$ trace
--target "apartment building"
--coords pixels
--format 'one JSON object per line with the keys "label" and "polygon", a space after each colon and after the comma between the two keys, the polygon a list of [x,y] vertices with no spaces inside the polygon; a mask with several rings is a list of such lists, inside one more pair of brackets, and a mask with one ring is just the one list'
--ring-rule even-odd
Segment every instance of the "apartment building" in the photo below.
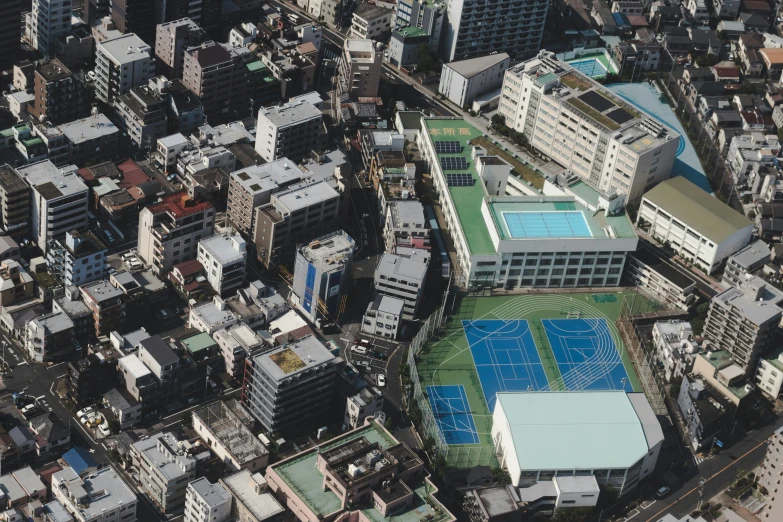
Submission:
{"label": "apartment building", "polygon": [[347,398],[343,424],[350,430],[355,429],[364,424],[366,417],[372,417],[378,412],[383,411],[384,399],[384,394],[377,388],[373,386],[364,388],[354,395]]}
{"label": "apartment building", "polygon": [[238,234],[231,235],[227,234],[221,234],[199,240],[197,259],[204,268],[207,280],[218,295],[224,296],[232,294],[243,286],[245,274],[247,255],[246,241]]}
{"label": "apartment building", "polygon": [[59,359],[64,355],[69,357],[72,347],[74,323],[65,313],[57,312],[36,317],[25,325],[24,349],[30,360],[41,363]]}
{"label": "apartment building", "polygon": [[482,4],[474,0],[459,0],[449,4],[446,20],[444,24],[441,47],[441,57],[444,62],[448,62],[489,55],[495,52],[508,52],[514,60],[522,60],[535,54],[540,48],[549,2],[542,0],[529,0],[519,1],[505,0],[495,5]]}
{"label": "apartment building", "polygon": [[81,165],[89,161],[98,162],[115,159],[118,153],[118,143],[120,131],[103,113],[95,112],[92,116],[73,121],[60,125],[57,129],[61,132],[68,144],[68,162]]}
{"label": "apartment building", "polygon": [[168,342],[157,334],[139,341],[138,350],[136,354],[140,362],[149,369],[158,381],[161,397],[176,396],[180,393],[180,377],[182,370],[179,357],[171,348]]}
{"label": "apartment building", "polygon": [[9,165],[0,165],[0,227],[12,238],[17,240],[28,238],[30,223],[30,187],[13,167]]}
{"label": "apartment building", "polygon": [[500,89],[503,84],[505,72],[509,67],[511,62],[509,55],[503,52],[484,57],[468,59],[450,63],[444,65],[441,75],[438,92],[460,107],[465,107],[471,105],[475,99],[483,95]]}
{"label": "apartment building", "polygon": [[25,15],[25,35],[31,46],[47,57],[54,56],[56,38],[67,35],[71,29],[71,20],[72,0],[33,0],[32,5],[32,10]]}
{"label": "apartment building", "polygon": [[211,484],[206,477],[202,477],[187,485],[184,518],[184,522],[224,522],[229,518],[231,511],[232,497],[220,483]]}
{"label": "apartment building", "polygon": [[755,375],[755,383],[757,388],[768,398],[774,401],[779,397],[783,386],[783,349],[777,349],[769,354],[761,357]]}
{"label": "apartment building", "polygon": [[128,93],[132,88],[144,85],[154,76],[155,72],[151,49],[143,40],[133,33],[128,33],[96,44],[96,66],[95,70],[97,77],[95,83],[95,91],[97,98],[106,103],[112,104],[119,95]]}
{"label": "apartment building", "polygon": [[684,423],[685,437],[685,442],[695,451],[711,449],[715,438],[721,431],[729,426],[734,418],[736,410],[733,404],[722,395],[712,386],[697,375],[688,375],[683,377],[677,402]]}
{"label": "apartment building", "polygon": [[92,231],[67,231],[63,242],[57,239],[53,240],[47,253],[47,261],[49,269],[53,276],[66,286],[80,286],[99,279],[103,279],[107,271],[106,257],[108,249]]}
{"label": "apartment building", "polygon": [[437,52],[442,34],[447,7],[444,2],[433,2],[426,0],[400,0],[397,5],[391,38],[388,49],[389,54],[388,61],[395,66],[405,66],[417,63],[419,59],[418,47],[423,44],[427,45],[432,49]]}
{"label": "apartment building", "polygon": [[138,498],[135,493],[124,481],[110,465],[81,478],[73,468],[69,467],[52,474],[52,494],[66,509],[74,521],[81,522],[133,522],[136,518],[136,510],[138,502]]}
{"label": "apartment building", "polygon": [[338,88],[340,94],[346,94],[353,100],[362,97],[377,97],[382,67],[382,53],[376,51],[373,41],[368,39],[345,39],[342,56],[340,63],[340,74]]}
{"label": "apartment building", "polygon": [[144,415],[148,415],[153,412],[159,401],[160,395],[160,389],[158,380],[152,372],[141,362],[136,354],[131,354],[119,359],[117,364],[118,368],[118,379],[132,398],[142,404],[142,410]]}
{"label": "apartment building", "polygon": [[700,352],[700,346],[694,341],[692,328],[689,322],[677,320],[658,321],[653,325],[652,334],[652,339],[655,350],[655,359],[667,383],[681,382],[683,377],[691,371],[696,354]]}
{"label": "apartment building", "polygon": [[297,248],[292,289],[297,299],[296,306],[305,317],[315,324],[322,318],[329,322],[337,323],[343,307],[343,296],[346,296],[351,284],[351,272],[355,241],[342,230],[314,239],[310,243]]}
{"label": "apartment building", "polygon": [[58,169],[49,159],[16,169],[19,174],[32,189],[32,195],[30,207],[32,238],[43,252],[47,252],[50,240],[63,237],[67,231],[87,229],[89,190],[77,174],[75,165],[69,165]]}
{"label": "apartment building", "polygon": [[422,256],[406,257],[396,254],[384,253],[381,258],[376,268],[374,278],[374,284],[376,291],[383,295],[387,295],[402,300],[404,304],[402,318],[408,320],[415,319],[424,290],[427,268],[427,264]]}
{"label": "apartment building", "polygon": [[164,197],[161,202],[153,205],[142,210],[139,217],[139,228],[137,252],[146,265],[151,267],[155,274],[166,274],[174,265],[197,257],[197,246],[199,239],[212,235],[214,231],[215,210],[209,202],[195,200],[185,193],[181,192]]}
{"label": "apartment building", "polygon": [[235,398],[228,401],[219,401],[193,411],[193,428],[222,462],[226,464],[227,470],[236,471],[247,469],[254,473],[262,471],[267,467],[269,459],[269,453],[267,449],[248,427],[253,425],[255,421]]}
{"label": "apartment building", "polygon": [[650,293],[657,300],[670,306],[687,312],[697,300],[696,289],[696,283],[692,278],[676,268],[663,262],[656,256],[647,250],[641,249],[628,255],[626,268],[625,279],[633,285],[642,287]]}
{"label": "apartment building", "polygon": [[216,331],[211,335],[221,349],[224,358],[226,370],[228,374],[238,381],[241,381],[244,375],[245,361],[248,355],[264,347],[263,339],[251,328],[245,324],[236,324]]}
{"label": "apartment building", "polygon": [[361,5],[353,12],[349,37],[360,39],[380,40],[391,32],[391,23],[394,14],[392,10],[380,6],[369,4],[359,4]]}
{"label": "apartment building", "polygon": [[737,365],[748,375],[752,375],[756,370],[759,357],[770,348],[783,313],[781,306],[783,302],[783,292],[755,276],[727,289],[712,298],[703,334],[715,347],[726,351],[732,355]]}
{"label": "apartment building", "polygon": [[744,247],[750,242],[754,226],[746,217],[695,185],[683,177],[675,177],[660,184],[644,194],[636,222],[637,226],[647,230],[650,235],[662,243],[667,244],[682,257],[711,273],[721,266],[727,258]]}
{"label": "apartment building", "polygon": [[26,9],[26,3],[21,0],[8,0],[3,4],[4,15],[0,20],[0,49],[6,50],[0,61],[4,66],[10,65],[16,59],[21,48],[20,37],[20,20],[22,20],[23,4]]}
{"label": "apartment building", "polygon": [[736,286],[745,280],[749,275],[753,275],[760,271],[765,265],[771,261],[771,251],[768,245],[761,240],[757,240],[733,254],[728,259],[724,271],[722,279],[723,283]]}
{"label": "apartment building", "polygon": [[253,235],[257,258],[266,266],[279,257],[285,257],[293,253],[297,244],[334,230],[338,227],[339,205],[340,195],[327,181],[312,182],[308,181],[293,185],[287,189],[272,195],[269,203],[257,208]]}
{"label": "apartment building", "polygon": [[229,491],[233,499],[232,506],[232,517],[243,522],[278,522],[283,519],[285,510],[268,489],[267,482],[262,473],[252,473],[247,470],[242,470],[232,475],[220,479],[220,483]]}
{"label": "apartment building", "polygon": [[396,340],[398,336],[403,317],[403,313],[405,302],[401,299],[381,294],[377,294],[373,300],[369,303],[363,318],[361,327],[361,331],[377,337],[382,337]]}
{"label": "apartment building", "polygon": [[767,490],[768,494],[766,500],[766,504],[758,514],[759,518],[764,521],[771,520],[777,520],[783,517],[783,496],[780,495],[781,490],[779,482],[783,476],[783,427],[776,429],[766,446],[766,455],[758,477],[759,484]]}
{"label": "apartment building", "polygon": [[242,391],[242,401],[263,428],[270,432],[291,433],[320,424],[328,413],[332,402],[336,376],[341,359],[337,358],[312,334],[283,346],[250,358]]}
{"label": "apartment building", "polygon": [[194,2],[191,0],[168,0],[156,3],[155,24],[162,24],[169,21],[181,19],[187,17],[206,31],[217,38],[221,25],[221,12],[222,0],[203,0],[200,2]]}
{"label": "apartment building", "polygon": [[150,79],[146,85],[132,88],[129,93],[117,97],[114,104],[115,115],[121,126],[132,142],[137,148],[143,151],[149,151],[154,148],[158,140],[165,137],[168,133],[168,120],[167,111],[169,82],[165,77],[160,76]]}
{"label": "apartment building", "polygon": [[186,49],[202,44],[207,38],[206,32],[190,18],[186,17],[157,25],[156,30],[155,55],[156,61],[156,71],[170,79],[181,78],[183,74],[184,58]]}
{"label": "apartment building", "polygon": [[525,135],[532,146],[570,170],[586,183],[597,190],[607,193],[625,194],[628,202],[638,201],[647,190],[670,177],[679,142],[679,134],[656,119],[638,111],[595,81],[555,58],[554,54],[543,50],[538,56],[508,69],[505,74],[498,113],[505,117],[507,126]]}
{"label": "apartment building", "polygon": [[398,247],[419,248],[427,250],[431,249],[430,240],[430,232],[427,226],[422,205],[417,201],[388,201],[383,232],[386,252],[395,253]]}
{"label": "apartment building", "polygon": [[780,151],[780,144],[776,135],[770,134],[766,135],[762,132],[752,132],[748,134],[735,136],[731,141],[726,158],[728,167],[736,183],[741,186],[747,184],[749,175],[755,165],[771,166],[778,156]]}
{"label": "apartment building", "polygon": [[104,280],[98,280],[80,287],[82,299],[92,313],[95,330],[95,337],[107,336],[113,331],[121,331],[125,320],[126,296],[123,292]]}
{"label": "apartment building", "polygon": [[270,202],[272,194],[276,193],[304,179],[306,175],[295,162],[285,157],[262,165],[254,165],[231,173],[229,183],[227,207],[227,216],[240,233],[247,236],[252,233],[255,212],[257,208]]}
{"label": "apartment building", "polygon": [[152,435],[147,439],[131,444],[130,454],[134,464],[139,471],[139,482],[144,491],[163,513],[171,513],[184,507],[188,483],[194,480],[196,475],[197,458],[185,451],[186,441],[179,441],[172,433],[162,432]]}
{"label": "apartment building", "polygon": [[125,33],[135,33],[145,42],[150,45],[155,45],[155,31],[154,10],[155,0],[112,0],[111,17],[112,21],[120,32]]}
{"label": "apartment building", "polygon": [[311,103],[304,99],[300,99],[282,105],[259,109],[256,129],[256,137],[255,150],[265,161],[270,162],[280,158],[289,158],[295,161],[299,161],[313,150],[318,148],[322,124],[322,112]]}
{"label": "apartment building", "polygon": [[34,81],[34,101],[30,106],[27,112],[38,121],[46,121],[56,125],[85,117],[89,114],[90,106],[86,90],[80,80],[62,63],[57,58],[44,62],[40,62],[35,66]]}
{"label": "apartment building", "polygon": [[0,262],[0,306],[5,307],[9,307],[18,302],[24,302],[33,296],[34,288],[34,283],[33,278],[16,260],[10,259],[6,259]]}

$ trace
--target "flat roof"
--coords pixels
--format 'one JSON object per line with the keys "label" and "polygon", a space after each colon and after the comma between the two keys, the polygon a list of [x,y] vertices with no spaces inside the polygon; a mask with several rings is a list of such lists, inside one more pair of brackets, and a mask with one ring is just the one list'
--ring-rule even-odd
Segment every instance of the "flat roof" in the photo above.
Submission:
{"label": "flat roof", "polygon": [[508,451],[514,451],[508,458],[517,458],[521,470],[627,469],[638,461],[656,444],[664,440],[659,424],[656,433],[645,434],[646,412],[641,420],[637,407],[651,409],[646,400],[631,400],[631,395],[622,391],[584,391],[582,392],[498,393],[493,422],[506,422],[512,437]]}
{"label": "flat roof", "polygon": [[659,258],[644,248],[640,248],[629,255],[634,258],[644,265],[660,275],[668,281],[680,288],[685,289],[691,286],[695,285],[695,281],[683,273],[661,261]]}
{"label": "flat roof", "polygon": [[281,186],[285,186],[305,178],[305,174],[294,162],[287,158],[280,158],[280,159],[267,163],[259,165],[254,165],[235,171],[230,174],[233,181],[241,186],[248,192],[252,194],[261,193],[274,190]]}
{"label": "flat roof", "polygon": [[88,188],[77,174],[77,169],[75,165],[69,165],[58,168],[49,159],[40,162],[20,167],[16,170],[33,189],[40,193],[42,197],[48,201],[62,197],[84,192],[86,195]]}
{"label": "flat roof", "polygon": [[289,212],[293,212],[316,204],[325,201],[339,197],[339,193],[325,181],[315,183],[299,184],[279,193],[272,195],[275,202],[275,207],[279,209],[281,206]]}
{"label": "flat roof", "polygon": [[204,502],[210,507],[215,507],[231,502],[231,494],[219,483],[213,484],[205,477],[202,477],[192,482],[189,483],[188,487],[193,489]]}
{"label": "flat roof", "polygon": [[199,246],[204,248],[219,264],[224,265],[246,257],[246,241],[238,234],[231,235],[227,234],[215,234],[199,241]]}
{"label": "flat roof", "polygon": [[267,493],[257,494],[253,486],[256,482],[260,484],[267,482],[260,473],[251,474],[248,469],[243,469],[236,473],[220,480],[231,492],[238,502],[242,504],[257,520],[266,520],[276,516],[284,512],[284,509],[271,493]]}
{"label": "flat roof", "polygon": [[427,264],[421,261],[391,253],[383,253],[376,268],[375,274],[378,275],[382,274],[388,276],[400,276],[410,280],[423,281],[426,275],[427,268]]}
{"label": "flat roof", "polygon": [[101,50],[115,62],[121,64],[126,64],[147,58],[151,58],[151,48],[140,38],[134,33],[127,33],[105,41],[98,43],[98,49]]}
{"label": "flat roof", "polygon": [[715,197],[709,194],[682,176],[678,176],[665,181],[659,184],[644,195],[644,199],[648,200],[717,244],[721,243],[737,231],[753,225],[751,221]]}
{"label": "flat roof", "polygon": [[214,339],[208,334],[204,332],[200,333],[182,340],[182,342],[191,353],[195,353],[217,345]]}
{"label": "flat roof", "polygon": [[[725,308],[735,308],[741,313],[743,317],[757,325],[763,324],[781,314],[781,309],[776,303],[780,301],[783,296],[780,291],[770,285],[756,276],[751,281],[759,280],[759,284],[764,284],[764,289],[757,298],[754,294],[748,295],[739,288],[731,287],[718,294],[713,297],[712,302],[720,305]],[[745,286],[749,282],[743,281],[741,285]]]}
{"label": "flat roof", "polygon": [[322,111],[304,99],[301,99],[296,102],[260,109],[258,114],[259,118],[263,116],[267,120],[277,127],[282,127],[299,124],[305,121],[322,117]]}
{"label": "flat roof", "polygon": [[98,114],[77,120],[64,124],[58,126],[59,129],[72,143],[77,144],[100,138],[112,134],[118,134],[119,130],[102,112]]}
{"label": "flat roof", "polygon": [[268,352],[254,357],[254,364],[264,369],[265,373],[277,381],[289,378],[310,368],[336,360],[335,356],[314,335],[310,335]]}
{"label": "flat roof", "polygon": [[137,379],[141,377],[152,373],[143,362],[142,363],[135,353],[130,355],[126,356],[119,359],[118,364],[121,364],[125,368]]}
{"label": "flat roof", "polygon": [[769,261],[771,256],[771,251],[768,245],[763,240],[757,240],[737,252],[729,257],[732,261],[742,267],[747,268],[759,263],[763,263]]}
{"label": "flat roof", "polygon": [[116,509],[124,505],[134,504],[138,501],[136,495],[111,466],[107,466],[81,479],[71,467],[56,473],[51,477],[58,477],[59,481],[72,484],[79,491],[88,494],[91,502],[83,506],[79,506],[80,514],[87,520],[97,518],[109,511]]}

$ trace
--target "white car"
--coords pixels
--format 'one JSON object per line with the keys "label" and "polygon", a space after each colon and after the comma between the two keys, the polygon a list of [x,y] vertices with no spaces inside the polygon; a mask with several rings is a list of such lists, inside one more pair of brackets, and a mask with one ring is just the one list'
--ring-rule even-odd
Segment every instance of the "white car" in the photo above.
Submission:
{"label": "white car", "polygon": [[88,425],[94,423],[97,418],[95,414],[93,413],[88,413],[88,414],[80,418],[81,423],[85,425]]}
{"label": "white car", "polygon": [[100,424],[98,428],[99,432],[105,437],[107,437],[111,435],[111,431],[109,428],[108,424],[104,422],[104,423]]}
{"label": "white car", "polygon": [[378,374],[377,377],[377,386],[380,387],[384,387],[386,384],[386,379],[385,375],[381,374]]}
{"label": "white car", "polygon": [[77,411],[76,416],[80,419],[85,416],[95,411],[95,409],[93,406],[90,406],[86,407],[81,410]]}
{"label": "white car", "polygon": [[355,345],[351,347],[351,350],[355,353],[361,355],[365,355],[367,352],[367,348],[363,346],[359,345]]}

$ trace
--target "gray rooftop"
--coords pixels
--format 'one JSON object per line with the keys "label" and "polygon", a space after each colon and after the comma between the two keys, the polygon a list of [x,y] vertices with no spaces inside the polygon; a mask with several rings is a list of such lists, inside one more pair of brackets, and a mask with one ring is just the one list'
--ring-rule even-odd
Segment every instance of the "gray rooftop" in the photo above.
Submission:
{"label": "gray rooftop", "polygon": [[259,120],[262,116],[276,127],[283,127],[300,124],[306,121],[322,117],[322,112],[312,104],[304,100],[300,100],[296,102],[284,104],[280,106],[275,106],[267,108],[263,108],[259,110]]}
{"label": "gray rooftop", "polygon": [[121,411],[128,409],[139,403],[124,389],[113,388],[103,395],[104,399],[108,402],[111,407]]}
{"label": "gray rooftop", "polygon": [[218,234],[199,240],[199,246],[204,248],[219,264],[224,265],[246,257],[245,240],[238,234],[231,235],[227,234]]}
{"label": "gray rooftop", "polygon": [[255,491],[255,483],[264,484],[266,481],[261,473],[252,474],[249,470],[244,469],[220,481],[230,490],[236,501],[242,504],[253,516],[257,520],[263,521],[274,517],[280,515],[284,512],[283,508],[271,493],[263,493],[259,495]]}
{"label": "gray rooftop", "polygon": [[0,185],[6,192],[10,192],[12,193],[20,191],[26,188],[27,186],[14,168],[9,165],[2,165],[0,168]]}
{"label": "gray rooftop", "polygon": [[177,363],[180,359],[164,339],[158,335],[154,335],[140,341],[140,349],[142,348],[162,367]]}
{"label": "gray rooftop", "polygon": [[423,281],[426,275],[427,265],[419,261],[394,254],[384,253],[376,269],[375,275],[377,276],[382,274],[386,276],[401,276],[409,280],[418,281]]}
{"label": "gray rooftop", "polygon": [[[178,441],[174,435],[168,432],[163,432],[153,435],[148,439],[134,443],[133,446],[139,453],[144,455],[155,467],[156,470],[168,480],[173,480],[186,475],[185,467],[194,467],[196,463],[196,459],[192,456],[185,454],[181,455],[177,453]],[[161,441],[163,450],[159,449],[158,444],[159,440]]]}
{"label": "gray rooftop", "polygon": [[285,191],[280,192],[274,195],[275,207],[282,213],[289,213],[339,197],[339,193],[326,182],[315,182],[317,183],[300,184]]}
{"label": "gray rooftop", "polygon": [[5,494],[5,500],[10,504],[18,503],[21,499],[27,496],[27,495],[23,489],[10,473],[0,477],[0,491]]}
{"label": "gray rooftop", "polygon": [[134,33],[128,33],[115,38],[101,42],[97,46],[97,52],[103,51],[112,61],[120,65],[127,64],[146,58],[151,58],[151,48],[140,38]]}
{"label": "gray rooftop", "polygon": [[248,192],[253,194],[275,190],[282,185],[284,186],[305,178],[305,175],[294,162],[286,158],[281,158],[272,162],[260,165],[254,165],[231,173],[232,180],[240,185]]}
{"label": "gray rooftop", "polygon": [[135,494],[110,465],[82,479],[72,468],[67,468],[54,474],[65,487],[77,493],[77,498],[85,495],[89,496],[89,502],[78,506],[72,506],[72,510],[77,508],[83,518],[88,520],[102,516],[105,512],[113,510],[121,506],[134,504],[138,501]]}
{"label": "gray rooftop", "polygon": [[113,286],[108,282],[103,280],[92,283],[90,283],[81,287],[82,291],[88,293],[93,299],[99,303],[124,295],[123,291]]}
{"label": "gray rooftop", "polygon": [[59,500],[54,500],[44,505],[43,509],[46,516],[51,522],[69,522],[73,521],[73,517],[60,502]]}
{"label": "gray rooftop", "polygon": [[34,472],[30,466],[26,466],[11,473],[17,481],[28,494],[32,494],[39,491],[47,489],[45,485],[38,474]]}
{"label": "gray rooftop", "polygon": [[219,146],[229,147],[231,145],[242,142],[251,142],[255,141],[254,135],[247,129],[241,121],[236,121],[216,126],[206,125],[199,127],[199,133],[201,136],[208,137],[212,144]]}
{"label": "gray rooftop", "polygon": [[219,506],[231,501],[231,494],[219,483],[214,484],[210,483],[206,477],[202,477],[190,483],[188,487],[194,490],[203,501],[211,508]]}
{"label": "gray rooftop", "polygon": [[352,259],[353,254],[354,242],[352,238],[341,229],[340,231],[317,238],[307,244],[300,247],[299,252],[305,259],[317,265],[324,270],[330,271],[336,268],[341,268]]}
{"label": "gray rooftop", "polygon": [[412,225],[412,228],[426,228],[426,222],[424,217],[423,206],[419,201],[391,201],[388,208],[392,218],[392,225],[395,227],[401,227],[404,223],[408,225]]}
{"label": "gray rooftop", "polygon": [[17,169],[18,173],[24,178],[31,187],[42,195],[47,201],[80,193],[88,193],[88,188],[76,173],[77,169],[76,165],[69,165],[57,168],[49,159],[40,162],[24,166]]}
{"label": "gray rooftop", "polygon": [[236,322],[237,318],[235,314],[230,309],[226,308],[222,311],[213,301],[202,304],[191,309],[191,312],[200,317],[203,321],[211,326],[217,326],[221,324]]}
{"label": "gray rooftop", "polygon": [[769,247],[765,242],[758,240],[735,253],[730,258],[733,262],[742,267],[747,269],[757,264],[768,262],[771,256],[771,252]]}
{"label": "gray rooftop", "polygon": [[125,369],[137,380],[141,377],[147,375],[151,375],[152,373],[146,365],[140,360],[136,354],[133,354],[126,356],[119,359],[118,364],[120,365]]}
{"label": "gray rooftop", "polygon": [[510,58],[507,53],[499,53],[493,55],[453,62],[446,64],[446,66],[465,78],[470,78],[477,75],[486,70]]}
{"label": "gray rooftop", "polygon": [[344,165],[348,164],[347,158],[343,152],[339,150],[334,150],[321,155],[322,162],[318,163],[313,160],[305,161],[299,166],[313,179],[319,181],[325,181],[332,180],[335,175],[335,169]]}
{"label": "gray rooftop", "polygon": [[60,131],[73,143],[78,144],[100,138],[107,135],[120,133],[118,129],[103,113],[98,113],[97,115],[70,122],[59,126]]}
{"label": "gray rooftop", "polygon": [[35,318],[33,322],[43,327],[47,335],[52,335],[73,328],[74,324],[72,320],[64,313],[53,313]]}
{"label": "gray rooftop", "polygon": [[264,370],[266,374],[277,381],[288,379],[313,367],[334,361],[336,357],[313,335],[309,335],[287,345],[254,357],[254,366]]}
{"label": "gray rooftop", "polygon": [[744,318],[757,325],[761,325],[780,316],[782,309],[778,306],[783,300],[783,293],[757,276],[748,280],[740,282],[740,288],[732,287],[714,296],[712,300],[712,304],[728,309],[736,308]]}
{"label": "gray rooftop", "polygon": [[398,316],[402,315],[404,305],[404,301],[395,297],[386,295],[381,295],[377,307],[377,311]]}

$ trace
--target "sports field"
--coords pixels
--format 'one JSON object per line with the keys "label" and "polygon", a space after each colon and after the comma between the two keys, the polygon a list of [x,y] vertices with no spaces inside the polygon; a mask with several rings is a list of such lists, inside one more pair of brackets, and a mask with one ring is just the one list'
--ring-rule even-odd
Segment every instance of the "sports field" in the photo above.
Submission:
{"label": "sports field", "polygon": [[425,346],[415,360],[418,376],[441,433],[440,440],[448,444],[447,464],[457,467],[496,464],[491,437],[492,410],[496,393],[500,391],[577,390],[623,389],[627,391],[643,391],[615,325],[624,301],[637,312],[651,310],[655,305],[631,290],[612,294],[573,293],[569,294],[534,294],[482,297],[467,296],[456,304],[457,310],[449,317],[445,333]]}

